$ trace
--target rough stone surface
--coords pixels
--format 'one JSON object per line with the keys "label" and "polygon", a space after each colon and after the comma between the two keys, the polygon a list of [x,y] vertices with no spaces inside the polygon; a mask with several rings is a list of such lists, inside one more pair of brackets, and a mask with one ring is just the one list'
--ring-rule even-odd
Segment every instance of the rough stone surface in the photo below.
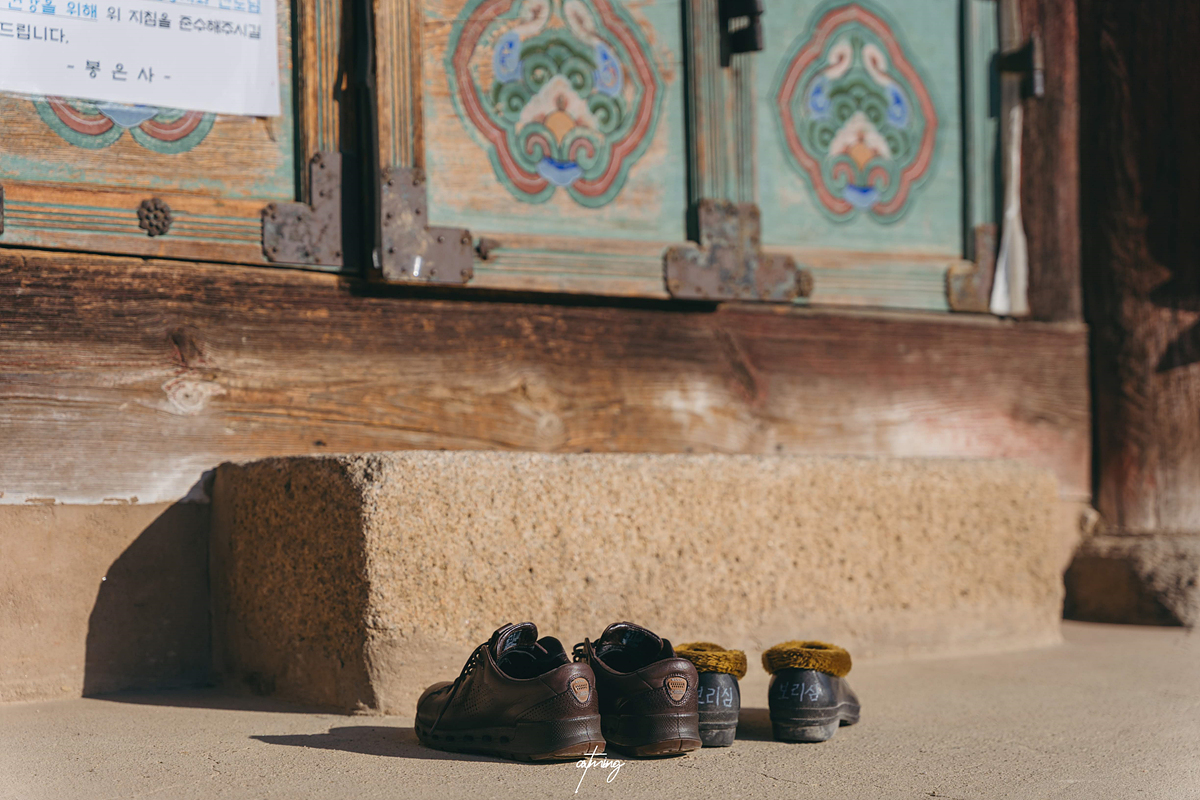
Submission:
{"label": "rough stone surface", "polygon": [[219,468],[214,493],[213,563],[219,667],[259,688],[321,705],[408,713],[425,684],[456,675],[470,649],[505,621],[531,620],[569,645],[621,618],[638,621],[677,641],[705,638],[756,653],[781,640],[803,637],[831,638],[865,656],[1000,649],[1057,641],[1061,605],[1061,546],[1054,521],[1061,517],[1053,476],[1009,462],[665,455],[568,455],[410,452],[360,456],[278,459]]}
{"label": "rough stone surface", "polygon": [[202,504],[181,504],[73,506],[0,506],[0,701],[72,696],[125,689],[191,685],[207,681],[210,674],[210,616],[206,550],[210,507]]}
{"label": "rough stone surface", "polygon": [[214,506],[211,545],[214,621],[214,660],[219,672],[234,672],[258,694],[276,693],[345,710],[377,706],[368,672],[366,647],[371,611],[368,578],[362,486],[370,480],[369,471],[346,469],[350,464],[368,466],[367,459],[268,460],[245,467],[222,466],[214,481]]}
{"label": "rough stone surface", "polygon": [[1071,619],[1101,622],[1195,626],[1200,623],[1200,535],[1098,535],[1083,541],[1065,577],[1066,589],[1065,616]]}
{"label": "rough stone surface", "polygon": [[0,799],[57,800],[64,798],[128,798],[296,800],[302,798],[406,800],[487,798],[624,800],[770,798],[797,800],[886,800],[942,798],[981,800],[1197,800],[1200,790],[1200,636],[1178,629],[1065,623],[1065,644],[1026,652],[891,662],[858,658],[848,679],[863,703],[862,722],[815,746],[772,742],[766,709],[766,674],[755,664],[742,684],[743,710],[735,744],[668,759],[628,761],[608,784],[609,771],[593,767],[585,776],[575,763],[534,765],[432,751],[417,744],[411,716],[369,717],[312,713],[276,700],[209,693],[127,695],[0,707]]}

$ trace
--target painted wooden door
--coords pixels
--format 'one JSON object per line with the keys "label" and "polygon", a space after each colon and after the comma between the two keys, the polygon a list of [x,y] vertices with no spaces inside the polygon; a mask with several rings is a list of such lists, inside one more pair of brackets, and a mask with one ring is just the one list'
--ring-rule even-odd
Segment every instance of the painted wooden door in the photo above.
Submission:
{"label": "painted wooden door", "polygon": [[[260,118],[94,102],[71,98],[0,95],[0,185],[3,189],[3,228],[0,243],[216,261],[270,263],[263,247],[263,211],[266,204],[305,197],[310,154],[338,150],[339,109],[333,88],[337,82],[341,7],[338,0],[298,3],[296,19],[290,0],[279,0],[277,18],[282,117]],[[294,66],[303,78],[300,93],[293,84]],[[147,226],[147,207],[157,214],[156,225]],[[336,265],[309,265],[336,270]]]}
{"label": "painted wooden door", "polygon": [[[663,296],[662,255],[666,246],[686,240],[687,162],[682,69],[682,10],[677,0],[383,0],[376,5],[379,76],[380,159],[385,185],[393,169],[423,169],[427,225],[482,244],[472,266],[453,270],[455,282],[472,268],[471,287]],[[421,263],[407,255],[399,270],[386,264],[399,248],[387,245],[382,255],[387,276],[420,280]],[[390,213],[385,190],[384,226]]]}
{"label": "painted wooden door", "polygon": [[815,276],[811,302],[947,310],[946,275],[973,254],[975,226],[996,222],[995,179],[997,136],[995,114],[990,110],[992,60],[996,50],[996,3],[992,0],[909,0],[887,3],[870,0],[764,0],[764,52],[754,55],[754,126],[757,136],[754,165],[765,249],[791,255]]}
{"label": "painted wooden door", "polygon": [[[989,108],[991,61],[997,47],[994,0],[909,0],[885,5],[875,0],[765,0],[763,52],[737,54],[727,66],[718,65],[719,0],[375,0],[383,241],[377,261],[386,280],[421,280],[495,288],[664,296],[664,255],[682,240],[707,236],[695,215],[705,200],[759,204],[762,244],[775,265],[794,262],[816,278],[811,302],[947,310],[947,270],[969,270],[975,226],[994,221],[995,119]],[[417,220],[426,233],[413,239],[388,235],[397,219]],[[424,270],[451,245],[459,251],[435,276]],[[388,188],[395,182],[416,188],[398,204]]]}

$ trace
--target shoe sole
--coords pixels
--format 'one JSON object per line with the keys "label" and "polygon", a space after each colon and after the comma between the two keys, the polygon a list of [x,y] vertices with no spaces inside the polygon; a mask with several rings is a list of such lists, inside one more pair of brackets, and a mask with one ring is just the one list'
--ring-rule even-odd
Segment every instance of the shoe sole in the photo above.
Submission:
{"label": "shoe sole", "polygon": [[602,731],[610,749],[633,757],[656,757],[678,755],[699,749],[702,744],[697,713],[683,714],[611,716],[604,718]]}
{"label": "shoe sole", "polygon": [[729,747],[735,741],[740,709],[740,692],[737,678],[731,674],[706,672],[700,673],[698,686],[699,734],[704,747]]}
{"label": "shoe sole", "polygon": [[415,728],[419,742],[428,747],[448,752],[488,755],[521,761],[543,761],[574,760],[593,752],[604,752],[605,744],[598,715],[532,723],[519,723],[515,726],[431,731],[419,727]]}
{"label": "shoe sole", "polygon": [[734,743],[736,736],[737,723],[707,723],[701,722],[699,732],[700,738],[704,747],[728,747]]}
{"label": "shoe sole", "polygon": [[854,725],[859,721],[860,707],[852,704],[844,704],[836,707],[824,709],[816,708],[797,711],[787,717],[771,717],[774,740],[784,742],[815,743],[827,741],[834,735],[840,726]]}

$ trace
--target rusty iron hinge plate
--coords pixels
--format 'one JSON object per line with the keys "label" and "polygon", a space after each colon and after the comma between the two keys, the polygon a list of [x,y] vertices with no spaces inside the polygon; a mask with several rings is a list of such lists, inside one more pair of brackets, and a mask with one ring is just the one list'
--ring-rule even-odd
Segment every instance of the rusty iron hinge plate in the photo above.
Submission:
{"label": "rusty iron hinge plate", "polygon": [[786,303],[811,294],[813,285],[812,273],[799,267],[790,256],[762,253],[760,212],[756,204],[704,199],[698,205],[700,243],[674,247],[667,250],[665,257],[665,278],[667,290],[674,297],[684,299],[725,300],[751,300]]}
{"label": "rusty iron hinge plate", "polygon": [[379,265],[384,281],[462,285],[473,278],[474,252],[471,234],[466,228],[428,227],[426,180],[424,172],[421,168],[392,168],[384,171],[381,177],[380,197],[382,238]]}
{"label": "rusty iron hinge plate", "polygon": [[263,209],[262,241],[264,254],[269,261],[276,263],[333,267],[343,267],[342,216],[342,157],[340,153],[323,151],[315,154],[310,161],[310,191],[312,203],[271,203]]}

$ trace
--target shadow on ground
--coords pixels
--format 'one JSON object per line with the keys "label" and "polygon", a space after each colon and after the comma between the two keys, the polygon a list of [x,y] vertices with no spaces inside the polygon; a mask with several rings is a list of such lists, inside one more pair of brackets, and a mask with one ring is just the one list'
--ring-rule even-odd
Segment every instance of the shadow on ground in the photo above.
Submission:
{"label": "shadow on ground", "polygon": [[262,697],[261,686],[224,686],[216,692],[212,663],[209,572],[210,503],[177,502],[164,510],[134,539],[106,570],[88,620],[83,685],[84,696],[115,702],[178,707],[323,714],[329,710]]}
{"label": "shadow on ground", "polygon": [[[435,750],[420,744],[412,727],[402,727],[382,725],[336,726],[324,733],[277,735],[256,735],[249,738],[268,744],[349,752],[383,757],[469,761],[502,761],[506,760],[489,756],[453,753]],[[740,715],[737,735],[738,739],[754,741],[772,741],[772,733],[768,710],[764,708],[742,708]]]}
{"label": "shadow on ground", "polygon": [[269,744],[342,751],[376,756],[402,758],[468,761],[508,761],[497,757],[445,752],[425,747],[419,743],[413,728],[379,725],[335,727],[325,733],[282,735],[257,735],[249,738]]}
{"label": "shadow on ground", "polygon": [[242,692],[234,691],[227,687],[175,689],[166,691],[145,692],[138,690],[100,694],[91,698],[96,700],[140,705],[195,709],[224,710],[276,713],[317,714],[336,716],[347,716],[343,710],[304,704],[273,697],[256,695],[247,690]]}
{"label": "shadow on ground", "polygon": [[774,741],[768,709],[764,708],[743,707],[740,711],[736,736],[737,740],[762,741]]}

